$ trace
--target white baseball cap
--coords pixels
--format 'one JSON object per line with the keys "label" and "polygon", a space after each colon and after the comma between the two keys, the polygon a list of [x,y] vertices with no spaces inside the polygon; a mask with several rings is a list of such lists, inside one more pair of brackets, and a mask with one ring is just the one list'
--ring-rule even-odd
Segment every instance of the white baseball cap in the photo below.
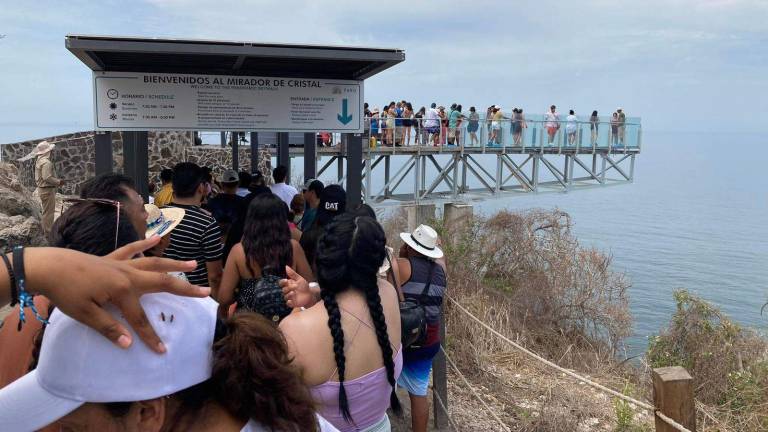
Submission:
{"label": "white baseball cap", "polygon": [[411,233],[400,233],[401,239],[412,248],[419,253],[429,258],[436,259],[443,257],[443,252],[437,245],[438,234],[431,226],[421,224]]}
{"label": "white baseball cap", "polygon": [[163,293],[142,295],[140,301],[152,326],[166,346],[166,353],[158,354],[152,351],[141,341],[115,307],[108,306],[110,313],[131,331],[134,342],[128,349],[121,349],[94,330],[76,321],[57,309],[52,314],[44,335],[39,362],[36,369],[0,390],[0,431],[22,431],[35,430],[52,423],[78,408],[85,403],[129,402],[147,400],[169,395],[210,379],[212,364],[212,351],[216,322],[217,303],[210,298],[192,298]]}

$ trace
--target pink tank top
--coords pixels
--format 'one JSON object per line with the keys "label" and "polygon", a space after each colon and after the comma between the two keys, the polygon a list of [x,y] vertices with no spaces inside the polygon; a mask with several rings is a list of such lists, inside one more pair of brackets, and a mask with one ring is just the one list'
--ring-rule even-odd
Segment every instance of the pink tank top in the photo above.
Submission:
{"label": "pink tank top", "polygon": [[[392,388],[388,382],[385,367],[381,367],[367,374],[352,380],[345,380],[344,385],[347,395],[349,408],[354,424],[346,421],[341,414],[338,403],[339,391],[339,383],[335,381],[329,381],[311,388],[310,390],[315,401],[319,405],[318,413],[342,432],[354,431],[366,428],[380,421],[385,414],[390,405],[390,395]],[[396,381],[402,370],[403,361],[402,354],[402,348],[399,348],[394,360],[394,376]]]}
{"label": "pink tank top", "polygon": [[[379,422],[385,414],[390,405],[390,395],[392,388],[387,379],[386,368],[382,367],[352,380],[345,380],[344,385],[347,396],[349,409],[353,423],[346,421],[340,411],[338,402],[339,392],[339,382],[330,380],[324,383],[310,388],[313,398],[318,405],[318,413],[342,432],[350,432],[364,429]],[[401,373],[403,364],[402,347],[400,345],[394,358],[394,380],[398,379]],[[346,312],[356,318],[362,324],[370,328],[370,325],[353,314]],[[351,338],[354,339],[357,333]]]}

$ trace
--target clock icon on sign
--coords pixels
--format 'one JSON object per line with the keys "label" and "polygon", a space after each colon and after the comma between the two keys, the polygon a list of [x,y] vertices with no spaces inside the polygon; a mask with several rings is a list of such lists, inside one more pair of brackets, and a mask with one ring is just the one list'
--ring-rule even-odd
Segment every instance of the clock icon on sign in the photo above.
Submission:
{"label": "clock icon on sign", "polygon": [[119,95],[118,91],[115,89],[109,89],[107,92],[107,97],[110,99],[117,99]]}

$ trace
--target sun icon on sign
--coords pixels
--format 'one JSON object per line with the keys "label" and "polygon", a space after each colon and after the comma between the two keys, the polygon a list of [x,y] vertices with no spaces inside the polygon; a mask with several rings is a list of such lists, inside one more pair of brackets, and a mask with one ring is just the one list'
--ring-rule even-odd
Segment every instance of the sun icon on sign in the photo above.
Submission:
{"label": "sun icon on sign", "polygon": [[109,107],[111,108],[109,109],[115,110],[117,108],[117,104],[113,102],[114,103],[110,103]]}

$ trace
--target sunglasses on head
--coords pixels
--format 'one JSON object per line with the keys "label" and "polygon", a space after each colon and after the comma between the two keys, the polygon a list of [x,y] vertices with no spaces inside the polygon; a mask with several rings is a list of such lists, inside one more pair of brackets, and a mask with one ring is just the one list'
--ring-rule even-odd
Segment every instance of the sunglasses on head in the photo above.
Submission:
{"label": "sunglasses on head", "polygon": [[113,206],[116,208],[116,221],[114,245],[114,249],[116,250],[118,245],[118,238],[120,218],[120,214],[121,202],[116,200],[105,199],[97,198],[67,198],[62,201],[69,204],[86,203],[96,203],[94,204]]}

